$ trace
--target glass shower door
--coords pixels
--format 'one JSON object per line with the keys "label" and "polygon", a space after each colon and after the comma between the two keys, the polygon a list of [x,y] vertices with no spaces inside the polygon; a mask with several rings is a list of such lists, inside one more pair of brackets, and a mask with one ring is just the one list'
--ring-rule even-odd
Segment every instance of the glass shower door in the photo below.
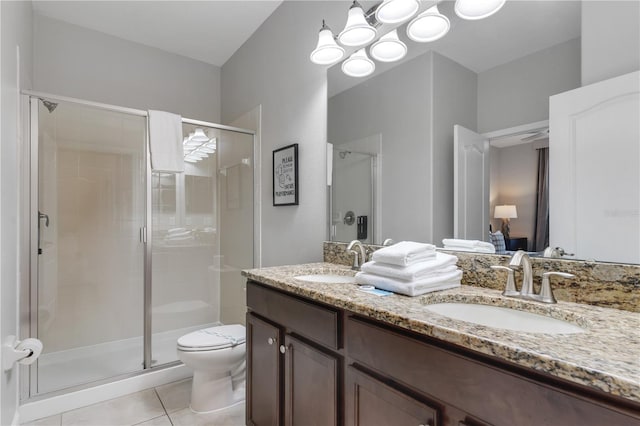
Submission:
{"label": "glass shower door", "polygon": [[145,222],[146,138],[146,118],[62,101],[52,112],[36,99],[32,98],[32,118],[37,117],[38,186],[37,204],[38,225],[37,286],[32,292],[32,324],[37,328],[32,332],[44,343],[44,351],[31,372],[31,396],[41,394],[141,370],[143,366],[143,335],[144,246],[139,236]]}
{"label": "glass shower door", "polygon": [[221,324],[244,323],[245,304],[244,283],[240,270],[253,267],[253,135],[199,125],[183,124],[185,143],[185,172],[178,174],[152,174],[152,244],[151,367],[177,360],[176,342],[179,337],[192,331]]}

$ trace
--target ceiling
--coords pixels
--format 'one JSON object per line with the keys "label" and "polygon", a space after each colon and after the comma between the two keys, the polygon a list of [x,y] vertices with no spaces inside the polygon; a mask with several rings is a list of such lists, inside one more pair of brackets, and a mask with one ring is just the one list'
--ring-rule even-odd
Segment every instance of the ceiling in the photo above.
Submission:
{"label": "ceiling", "polygon": [[233,54],[258,28],[282,2],[282,0],[188,1],[47,1],[33,1],[33,9],[35,13],[138,43],[149,46],[221,67]]}
{"label": "ceiling", "polygon": [[[35,13],[218,66],[222,66],[233,54],[259,27],[283,1],[275,0],[143,1],[55,1],[44,0],[32,2]],[[440,10],[451,20],[451,30],[444,38],[432,43],[416,43],[406,37],[404,26],[400,27],[399,35],[410,49],[405,61],[430,50],[434,50],[476,72],[481,72],[512,60],[580,36],[581,12],[580,1],[568,0],[546,1],[509,0],[497,15],[478,21],[465,21],[454,15],[452,0],[442,0],[439,5]],[[345,23],[350,0],[327,1],[326,8],[328,23],[336,34],[340,32]],[[339,64],[329,70],[330,84],[330,96],[363,81],[342,75]],[[377,63],[376,75],[395,65]],[[375,0],[362,0],[361,4],[367,9],[379,2]],[[423,0],[423,8],[433,4],[436,0]],[[316,33],[318,28],[314,27],[308,30]],[[326,16],[318,16],[318,22]]]}

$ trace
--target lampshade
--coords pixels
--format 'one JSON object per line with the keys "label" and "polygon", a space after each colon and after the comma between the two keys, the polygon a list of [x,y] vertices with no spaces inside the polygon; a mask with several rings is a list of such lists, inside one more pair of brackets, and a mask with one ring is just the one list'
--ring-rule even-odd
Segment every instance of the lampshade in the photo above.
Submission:
{"label": "lampshade", "polygon": [[410,22],[407,28],[407,34],[410,39],[417,42],[431,42],[437,40],[446,35],[450,28],[450,21],[446,16],[440,13],[436,4],[420,14]]}
{"label": "lampshade", "polygon": [[497,12],[505,4],[506,0],[456,0],[454,9],[456,14],[461,18],[468,20],[479,20],[490,16]]}
{"label": "lampshade", "polygon": [[206,146],[208,145],[204,145],[199,148],[198,147],[198,151],[209,154],[212,154],[216,152],[217,151],[213,148]]}
{"label": "lampshade", "polygon": [[505,219],[517,218],[517,211],[515,205],[499,205],[495,207],[494,218]]}
{"label": "lampshade", "polygon": [[199,128],[196,128],[193,135],[189,138],[193,141],[202,142],[200,143],[205,142],[209,140],[209,137],[204,133],[203,129]]}
{"label": "lampshade", "polygon": [[217,147],[217,138],[213,138],[205,145],[211,148],[216,149]]}
{"label": "lampshade", "polygon": [[338,36],[340,43],[346,46],[362,46],[372,41],[377,35],[376,29],[369,24],[366,19],[362,7],[355,1],[354,1],[348,12],[348,16],[346,25],[344,29]]}
{"label": "lampshade", "polygon": [[318,42],[316,47],[310,55],[310,59],[313,63],[321,65],[328,65],[336,62],[343,58],[344,54],[344,49],[336,43],[333,34],[330,29],[323,20],[323,24],[318,36]]}
{"label": "lampshade", "polygon": [[401,59],[407,54],[407,47],[398,37],[396,28],[394,30],[384,35],[371,46],[370,53],[373,58],[381,62],[393,62]]}
{"label": "lampshade", "polygon": [[418,10],[420,5],[419,0],[384,0],[378,7],[376,10],[375,15],[377,21],[383,23],[394,24],[404,22],[412,17]]}
{"label": "lampshade", "polygon": [[183,160],[192,163],[194,163],[199,161],[202,159],[199,157],[190,155],[186,155]]}
{"label": "lampshade", "polygon": [[360,49],[353,54],[346,60],[342,64],[342,71],[347,75],[353,77],[364,77],[373,73],[375,69],[375,64],[367,55],[365,49]]}

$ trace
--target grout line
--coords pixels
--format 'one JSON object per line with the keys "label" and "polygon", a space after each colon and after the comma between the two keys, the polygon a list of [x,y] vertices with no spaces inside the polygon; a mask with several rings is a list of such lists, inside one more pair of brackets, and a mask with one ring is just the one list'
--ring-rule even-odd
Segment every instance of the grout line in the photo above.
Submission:
{"label": "grout line", "polygon": [[142,422],[137,423],[133,425],[130,426],[133,426],[139,425],[141,424],[149,421],[154,420],[158,418],[164,417],[167,415],[159,415],[161,416],[154,417],[150,419],[142,421]]}
{"label": "grout line", "polygon": [[156,387],[153,388],[159,400],[167,418],[172,426],[173,426],[173,422],[167,410],[163,401],[158,392]]}

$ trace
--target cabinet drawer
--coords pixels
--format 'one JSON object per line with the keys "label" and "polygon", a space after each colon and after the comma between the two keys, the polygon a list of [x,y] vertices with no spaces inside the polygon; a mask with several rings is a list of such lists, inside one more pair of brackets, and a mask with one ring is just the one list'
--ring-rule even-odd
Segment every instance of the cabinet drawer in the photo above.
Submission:
{"label": "cabinet drawer", "polygon": [[438,419],[439,415],[436,409],[401,392],[352,367],[348,367],[346,381],[346,417],[345,425],[350,426],[385,426],[389,425],[402,426],[428,425],[433,426],[440,424]]}
{"label": "cabinet drawer", "polygon": [[327,347],[338,350],[342,347],[339,335],[339,324],[340,316],[339,311],[292,297],[278,291],[269,289],[249,281],[247,285],[247,305],[252,311],[269,319],[298,334]]}
{"label": "cabinet drawer", "polygon": [[638,418],[635,414],[622,412],[597,402],[585,394],[578,394],[564,390],[557,390],[546,384],[538,383],[527,377],[433,345],[369,323],[350,316],[346,321],[345,346],[349,358],[381,374],[451,406],[460,408],[475,417],[496,425],[568,425],[572,424],[591,425],[639,425]]}

